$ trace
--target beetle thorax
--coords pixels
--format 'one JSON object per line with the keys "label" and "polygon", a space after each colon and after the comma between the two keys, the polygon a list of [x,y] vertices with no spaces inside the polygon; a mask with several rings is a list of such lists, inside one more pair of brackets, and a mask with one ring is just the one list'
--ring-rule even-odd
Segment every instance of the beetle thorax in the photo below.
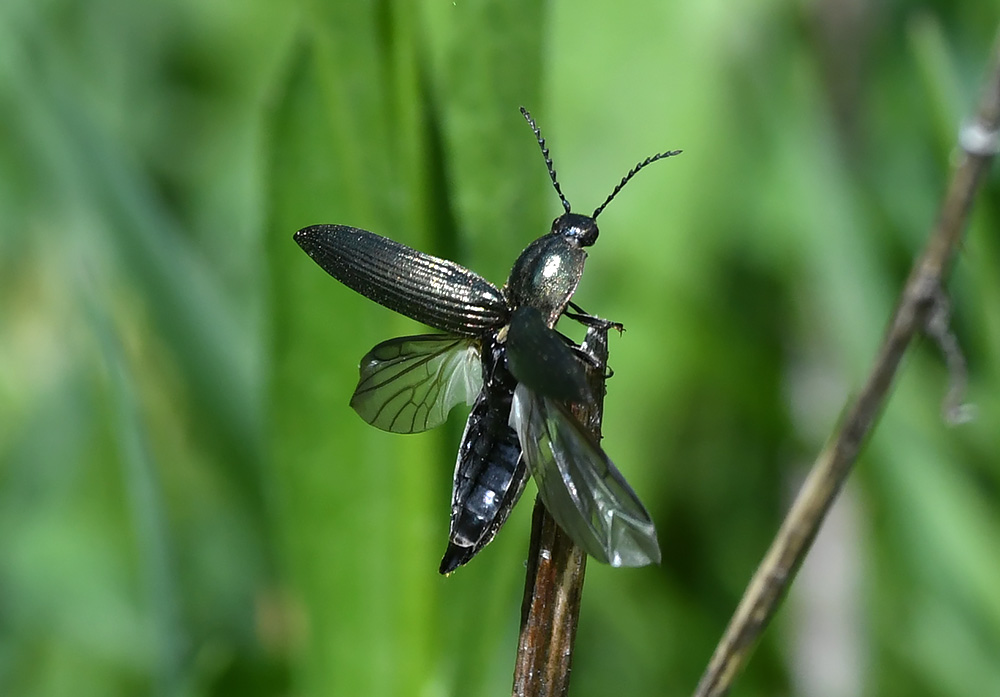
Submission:
{"label": "beetle thorax", "polygon": [[554,325],[575,291],[583,272],[587,254],[573,238],[551,233],[536,240],[523,251],[513,266],[507,285],[509,299],[513,307],[529,306],[539,309],[549,327]]}

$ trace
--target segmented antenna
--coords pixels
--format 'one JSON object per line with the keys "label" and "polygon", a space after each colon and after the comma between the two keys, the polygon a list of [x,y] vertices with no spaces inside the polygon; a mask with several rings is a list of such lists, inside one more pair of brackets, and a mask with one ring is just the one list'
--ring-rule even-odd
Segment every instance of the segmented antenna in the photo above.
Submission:
{"label": "segmented antenna", "polygon": [[571,208],[570,204],[563,194],[559,185],[552,161],[549,155],[549,151],[541,134],[539,129],[530,113],[523,106],[519,109],[534,133],[541,150],[552,182],[566,213],[570,212]]}
{"label": "segmented antenna", "polygon": [[603,203],[596,209],[591,217],[596,220],[598,216],[627,183],[633,177],[644,167],[658,160],[679,154],[683,151],[675,150],[654,155],[639,163],[629,171]]}

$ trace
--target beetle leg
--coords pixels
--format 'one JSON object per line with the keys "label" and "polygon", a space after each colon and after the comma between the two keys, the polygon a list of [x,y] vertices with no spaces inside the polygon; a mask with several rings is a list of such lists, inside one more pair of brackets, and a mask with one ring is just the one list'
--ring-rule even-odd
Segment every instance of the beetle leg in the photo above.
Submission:
{"label": "beetle leg", "polygon": [[600,329],[615,329],[621,334],[625,329],[622,323],[605,319],[591,315],[578,305],[571,301],[567,304],[576,312],[563,311],[564,316],[579,322],[585,326]]}
{"label": "beetle leg", "polygon": [[614,371],[608,365],[602,365],[601,361],[591,352],[584,346],[578,345],[570,339],[561,334],[559,334],[570,346],[576,356],[581,360],[591,367],[598,370],[604,369],[604,379],[610,378],[614,375]]}

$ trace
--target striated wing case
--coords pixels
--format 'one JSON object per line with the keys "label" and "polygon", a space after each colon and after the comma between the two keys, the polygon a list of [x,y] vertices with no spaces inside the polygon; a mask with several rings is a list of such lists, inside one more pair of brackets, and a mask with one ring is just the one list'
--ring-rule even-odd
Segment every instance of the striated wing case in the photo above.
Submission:
{"label": "striated wing case", "polygon": [[509,312],[505,298],[498,288],[480,276],[456,263],[425,254],[400,243],[364,230],[344,225],[316,225],[299,230],[294,236],[295,241],[328,273],[355,291],[388,308],[433,327],[452,333],[467,336],[479,336],[488,330],[498,328],[506,323]]}

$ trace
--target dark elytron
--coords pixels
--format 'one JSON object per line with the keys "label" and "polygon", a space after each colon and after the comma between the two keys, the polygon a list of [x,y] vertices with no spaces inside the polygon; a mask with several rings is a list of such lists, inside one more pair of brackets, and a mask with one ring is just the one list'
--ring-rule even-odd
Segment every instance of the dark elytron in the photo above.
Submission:
{"label": "dark elytron", "polygon": [[545,143],[531,115],[521,108],[540,145],[552,182],[566,212],[554,220],[550,232],[529,245],[518,257],[503,290],[456,263],[431,256],[370,232],[345,225],[316,225],[297,231],[295,241],[327,272],[352,289],[389,308],[447,333],[390,339],[374,347],[360,362],[360,379],[350,404],[370,424],[393,433],[414,433],[438,426],[458,402],[472,404],[455,467],[449,543],[439,570],[445,575],[468,561],[493,538],[521,494],[529,473],[535,478],[544,504],[555,519],[589,555],[615,566],[640,566],[661,560],[654,525],[643,505],[596,441],[571,414],[566,404],[591,400],[585,377],[588,354],[553,329],[562,314],[591,326],[611,326],[607,321],[581,313],[570,301],[582,275],[587,254],[584,248],[597,241],[597,217],[635,173],[652,162],[680,153],[674,150],[653,156],[634,166],[590,217],[573,213],[559,186]]}

